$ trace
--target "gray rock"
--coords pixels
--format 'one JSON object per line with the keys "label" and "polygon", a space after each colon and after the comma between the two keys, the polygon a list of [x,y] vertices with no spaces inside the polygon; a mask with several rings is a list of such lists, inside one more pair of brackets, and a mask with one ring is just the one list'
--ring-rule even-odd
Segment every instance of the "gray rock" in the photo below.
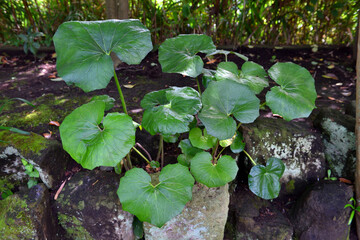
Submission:
{"label": "gray rock", "polygon": [[254,123],[243,125],[243,133],[247,151],[257,163],[265,164],[266,160],[271,157],[275,157],[281,159],[284,163],[286,167],[284,174],[280,181],[282,184],[282,189],[279,195],[288,194],[295,194],[303,191],[307,184],[317,181],[325,176],[325,156],[323,152],[323,145],[320,133],[314,131],[309,128],[305,122],[287,122],[281,119],[259,118]]}
{"label": "gray rock", "polygon": [[227,217],[229,200],[228,185],[217,188],[209,188],[200,184],[196,184],[193,188],[193,196],[191,201],[187,203],[182,213],[169,221],[163,227],[159,228],[148,223],[144,223],[144,227],[145,239],[150,240],[201,240],[205,239],[214,240],[222,240],[224,236],[224,229]]}
{"label": "gray rock", "polygon": [[315,122],[316,126],[320,128],[322,132],[325,149],[324,149],[326,158],[333,175],[339,177],[344,177],[353,180],[355,175],[356,149],[355,126],[355,118],[349,115],[344,114],[336,110],[326,109],[322,109]]}
{"label": "gray rock", "polygon": [[231,193],[229,209],[229,216],[226,228],[227,235],[226,239],[246,240],[253,239],[270,240],[275,239],[288,240],[292,239],[293,232],[293,228],[289,220],[278,210],[267,201],[256,196],[248,189],[240,185],[237,188],[233,193]]}
{"label": "gray rock", "polygon": [[80,172],[76,174],[66,183],[59,196],[56,202],[58,213],[58,218],[59,222],[66,232],[68,237],[72,239],[117,239],[130,240],[135,238],[132,229],[133,215],[122,210],[118,197],[116,192],[119,184],[119,175],[111,172],[95,171],[89,172]]}
{"label": "gray rock", "polygon": [[23,192],[20,192],[10,196],[5,199],[0,201],[0,234],[3,239],[61,239],[61,236],[58,235],[59,229],[50,205],[50,195],[45,185],[43,184],[39,184]]}
{"label": "gray rock", "polygon": [[40,177],[43,182],[48,188],[52,188],[60,183],[61,179],[64,175],[67,167],[71,159],[67,153],[63,150],[62,146],[58,141],[46,139],[39,135],[32,133],[29,135],[23,135],[6,131],[0,131],[0,139],[6,142],[0,143],[0,176],[7,176],[15,180],[22,180],[27,179],[24,168],[20,160],[23,158],[33,165],[39,172]]}
{"label": "gray rock", "polygon": [[353,196],[353,191],[352,187],[343,183],[336,181],[323,181],[316,184],[306,191],[302,197],[296,204],[294,215],[294,229],[296,234],[300,240],[315,239],[328,239],[335,240],[346,239],[349,228],[347,224],[350,216],[350,209],[348,208],[344,209],[344,206],[349,203],[349,199]]}

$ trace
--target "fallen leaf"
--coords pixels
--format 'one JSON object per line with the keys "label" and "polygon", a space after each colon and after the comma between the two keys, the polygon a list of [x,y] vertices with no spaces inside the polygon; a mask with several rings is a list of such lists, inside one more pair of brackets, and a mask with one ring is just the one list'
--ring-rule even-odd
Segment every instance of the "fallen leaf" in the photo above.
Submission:
{"label": "fallen leaf", "polygon": [[60,124],[59,122],[50,120],[49,125],[50,125],[58,126],[59,128]]}
{"label": "fallen leaf", "polygon": [[124,87],[129,89],[133,88],[136,84],[132,85],[130,84],[127,84],[123,85]]}
{"label": "fallen leaf", "polygon": [[327,98],[333,101],[337,100],[336,99],[332,97],[329,97]]}
{"label": "fallen leaf", "polygon": [[69,177],[69,178],[64,180],[64,181],[59,188],[56,193],[54,197],[54,200],[58,200],[57,199],[64,186],[68,179],[69,181],[71,177]]}
{"label": "fallen leaf", "polygon": [[350,91],[344,91],[340,93],[343,94],[341,95],[348,97],[352,95],[352,92]]}
{"label": "fallen leaf", "polygon": [[331,73],[326,73],[328,74],[322,75],[322,77],[330,79],[338,80],[338,78],[335,74]]}
{"label": "fallen leaf", "polygon": [[56,58],[57,56],[56,52],[55,54],[54,52],[52,55],[51,53],[51,58]]}
{"label": "fallen leaf", "polygon": [[332,69],[336,67],[334,66],[336,65],[332,64],[327,67],[328,69]]}
{"label": "fallen leaf", "polygon": [[217,62],[217,59],[214,59],[210,60],[207,62],[205,63],[208,64],[212,64]]}
{"label": "fallen leaf", "polygon": [[46,139],[50,139],[52,135],[52,131],[49,131],[49,133],[43,133],[43,135]]}
{"label": "fallen leaf", "polygon": [[53,73],[54,74],[50,74],[48,77],[51,79],[57,78],[55,77],[57,76]]}
{"label": "fallen leaf", "polygon": [[349,180],[344,178],[339,178],[339,181],[344,183],[351,184],[352,184],[352,181]]}

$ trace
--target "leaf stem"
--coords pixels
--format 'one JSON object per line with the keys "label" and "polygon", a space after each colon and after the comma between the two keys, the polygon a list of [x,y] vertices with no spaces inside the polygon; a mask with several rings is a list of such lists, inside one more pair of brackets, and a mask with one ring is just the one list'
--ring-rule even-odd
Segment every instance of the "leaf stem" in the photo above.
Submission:
{"label": "leaf stem", "polygon": [[151,155],[149,153],[140,143],[137,143],[134,145],[140,148],[146,153],[149,160],[152,161]]}
{"label": "leaf stem", "polygon": [[237,126],[236,130],[237,132],[240,127],[242,123],[240,121],[239,124]]}
{"label": "leaf stem", "polygon": [[138,150],[134,147],[131,148],[138,153],[149,165],[150,163],[150,161]]}
{"label": "leaf stem", "polygon": [[251,161],[254,166],[258,165],[256,163],[248,153],[244,150],[243,151]]}
{"label": "leaf stem", "polygon": [[124,113],[128,115],[126,104],[121,88],[116,74],[115,69],[114,70],[114,79],[117,87],[118,93],[119,91],[120,98],[122,105]]}
{"label": "leaf stem", "polygon": [[160,135],[159,146],[159,148],[156,160],[157,161],[159,162],[161,156],[161,168],[163,168],[164,162],[164,151],[163,146],[164,148],[163,143],[163,135]]}
{"label": "leaf stem", "polygon": [[201,97],[202,92],[201,94],[201,91],[200,84],[198,78],[199,77],[196,77],[197,87],[198,87],[198,91]]}
{"label": "leaf stem", "polygon": [[216,164],[218,160],[219,159],[221,154],[225,149],[226,148],[222,148],[222,149],[219,153],[217,157],[215,159],[214,164]]}
{"label": "leaf stem", "polygon": [[266,102],[265,102],[261,104],[259,108],[261,109],[265,107],[266,106]]}
{"label": "leaf stem", "polygon": [[219,141],[218,139],[215,147],[213,147],[212,151],[212,155],[214,162],[215,160],[215,155],[219,146]]}

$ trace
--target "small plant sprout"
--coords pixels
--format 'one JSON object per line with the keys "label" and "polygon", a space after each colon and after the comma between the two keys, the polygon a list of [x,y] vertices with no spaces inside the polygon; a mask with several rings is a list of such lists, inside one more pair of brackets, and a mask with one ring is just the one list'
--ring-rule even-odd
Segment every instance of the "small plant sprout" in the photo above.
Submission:
{"label": "small plant sprout", "polygon": [[[260,106],[267,107],[289,121],[295,118],[308,117],[315,106],[316,95],[313,78],[307,70],[293,63],[276,63],[266,72],[262,66],[250,61],[244,56],[238,53],[216,49],[210,37],[203,35],[190,34],[168,39],[159,47],[159,61],[164,72],[177,73],[196,79],[198,90],[188,87],[173,87],[147,93],[140,103],[144,113],[141,124],[135,123],[127,113],[126,104],[109,54],[114,53],[124,62],[130,64],[138,64],[152,48],[149,31],[138,20],[109,20],[90,22],[68,22],[61,25],[53,38],[58,56],[57,67],[59,75],[69,84],[74,84],[87,92],[106,87],[113,75],[120,97],[124,113],[104,113],[112,108],[114,102],[109,96],[100,96],[74,110],[63,122],[60,127],[60,134],[64,149],[83,167],[91,170],[99,166],[113,166],[119,174],[123,164],[127,172],[121,178],[117,193],[123,209],[135,215],[138,220],[148,222],[159,227],[181,212],[186,204],[192,199],[192,191],[195,181],[210,187],[220,187],[234,180],[238,171],[237,161],[225,153],[226,147],[236,154],[244,151],[254,165],[249,174],[249,189],[258,196],[267,199],[272,199],[278,196],[280,189],[280,179],[286,167],[278,158],[269,158],[264,166],[256,163],[244,149],[245,145],[241,131],[241,125],[254,122],[259,116]],[[153,135],[160,135],[158,154],[152,157],[135,139],[135,131],[138,126]],[[180,137],[179,147],[183,153],[178,156],[176,164],[165,164],[164,153],[164,141],[175,143],[183,132],[188,133],[189,138]],[[226,61],[219,63],[216,70],[206,69],[202,59],[197,53],[211,55],[224,53]],[[130,151],[141,156],[155,174],[151,175],[143,169],[132,166],[130,159]],[[266,102],[262,103],[256,95],[269,85],[268,76],[277,84],[266,93]],[[234,54],[246,61],[239,70],[235,63],[227,61],[227,54]],[[199,79],[201,76],[206,89],[201,95]],[[127,155],[127,161],[122,160]]]}
{"label": "small plant sprout", "polygon": [[331,171],[329,168],[327,171],[327,177],[324,178],[324,180],[328,180],[335,181],[338,179],[335,177],[331,177]]}
{"label": "small plant sprout", "polygon": [[359,212],[360,212],[360,206],[356,207],[356,202],[355,198],[351,197],[349,201],[353,203],[347,204],[343,207],[345,208],[349,208],[348,207],[352,209],[348,223],[348,225],[351,225],[352,222],[356,211]]}

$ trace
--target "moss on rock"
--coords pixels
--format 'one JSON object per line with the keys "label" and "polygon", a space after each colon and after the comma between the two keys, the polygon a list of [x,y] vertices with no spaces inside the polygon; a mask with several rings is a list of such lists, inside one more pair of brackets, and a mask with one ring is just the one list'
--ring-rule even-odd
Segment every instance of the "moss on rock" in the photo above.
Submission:
{"label": "moss on rock", "polygon": [[0,142],[0,147],[8,147],[6,146],[10,145],[14,146],[17,149],[23,153],[21,154],[27,155],[31,153],[35,154],[40,155],[40,151],[44,149],[45,148],[47,144],[47,140],[43,137],[39,135],[32,133],[29,135],[24,135],[15,133],[8,131],[0,131],[0,139],[5,142]]}
{"label": "moss on rock", "polygon": [[25,200],[21,199],[18,195],[12,195],[3,200],[0,201],[0,235],[8,239],[34,239],[36,235],[35,227],[32,221],[30,211],[27,204]]}

